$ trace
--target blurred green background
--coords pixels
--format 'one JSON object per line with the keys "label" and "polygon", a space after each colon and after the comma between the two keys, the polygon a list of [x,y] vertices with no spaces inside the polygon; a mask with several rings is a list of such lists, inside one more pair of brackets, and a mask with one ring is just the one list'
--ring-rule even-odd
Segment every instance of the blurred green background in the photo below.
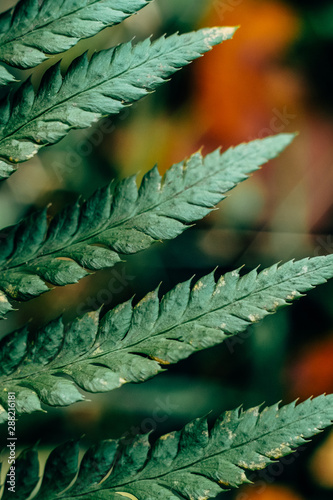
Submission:
{"label": "blurred green background", "polygon": [[[72,132],[56,146],[44,149],[38,157],[25,164],[7,181],[0,185],[0,228],[15,223],[30,212],[51,203],[50,216],[81,195],[85,197],[115,177],[120,178],[139,172],[138,179],[157,162],[161,172],[202,147],[204,152],[281,132],[301,132],[294,144],[279,158],[236,189],[218,210],[173,242],[161,244],[130,258],[121,266],[89,276],[77,285],[55,290],[26,304],[17,304],[17,311],[1,324],[1,336],[30,321],[32,330],[63,313],[66,321],[106,303],[103,312],[136,294],[136,302],[162,281],[162,292],[194,275],[201,276],[219,266],[218,274],[243,265],[245,271],[259,265],[266,266],[281,260],[333,253],[333,64],[333,1],[234,0],[195,2],[188,0],[157,0],[141,12],[118,27],[106,30],[92,39],[80,43],[63,57],[64,70],[76,56],[88,49],[93,52],[133,38],[137,39],[216,25],[242,25],[233,41],[226,43],[179,73],[166,85],[119,116],[106,119],[89,130]],[[333,282],[312,292],[290,308],[285,309],[222,346],[198,354],[142,385],[129,385],[105,395],[88,395],[91,402],[78,404],[66,409],[54,409],[45,414],[20,417],[17,425],[20,447],[40,440],[42,450],[67,439],[84,435],[86,444],[98,439],[155,430],[155,436],[182,426],[189,420],[212,411],[211,417],[231,408],[307,397],[333,391]],[[325,500],[333,497],[333,435],[325,433],[298,454],[296,461],[281,462],[252,478],[258,484],[221,496],[226,500]],[[46,68],[55,63],[60,57],[53,57],[33,73],[33,82],[37,86]],[[118,285],[119,293],[111,293],[109,283],[112,278]],[[2,0],[0,8],[4,10],[16,3]],[[28,72],[18,73],[19,78],[26,78]]]}

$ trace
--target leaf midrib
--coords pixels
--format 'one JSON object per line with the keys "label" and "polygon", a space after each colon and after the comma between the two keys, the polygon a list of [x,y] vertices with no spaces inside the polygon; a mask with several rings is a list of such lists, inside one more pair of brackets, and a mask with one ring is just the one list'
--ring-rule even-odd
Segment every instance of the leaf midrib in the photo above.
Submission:
{"label": "leaf midrib", "polygon": [[[123,350],[128,350],[135,347],[148,340],[155,337],[165,335],[169,332],[175,329],[186,325],[190,323],[199,321],[200,319],[213,313],[217,312],[230,306],[246,300],[248,297],[252,297],[259,293],[264,292],[270,288],[276,287],[284,283],[296,278],[317,272],[319,270],[315,270],[309,271],[299,274],[293,278],[289,277],[271,285],[268,285],[252,292],[250,292],[236,300],[228,302],[220,307],[215,308],[205,313],[203,313],[195,317],[179,323],[165,330],[158,332],[152,336],[148,336],[142,339],[137,342],[123,348]],[[121,351],[122,347],[120,347],[111,351],[89,359],[90,360],[98,359],[103,356]],[[88,354],[89,355],[93,349],[97,349],[93,345]],[[188,301],[187,307],[182,315],[184,316],[188,307],[189,303]],[[248,320],[248,324],[245,328],[249,327],[252,323]],[[236,334],[231,334],[226,337],[228,338],[233,336]],[[239,283],[240,275],[236,283]],[[236,313],[231,315],[238,317]],[[75,362],[83,361],[81,359]],[[126,335],[123,339],[126,340]],[[329,263],[326,267],[331,265]],[[264,307],[260,309],[265,310]],[[257,281],[259,276],[257,275]],[[244,321],[247,321],[243,317]]]}
{"label": "leaf midrib", "polygon": [[[309,271],[299,274],[293,278],[288,278],[281,280],[278,282],[259,289],[254,292],[250,292],[236,300],[223,305],[223,306],[213,309],[196,317],[175,325],[172,327],[159,332],[152,336],[148,336],[135,343],[125,347],[120,346],[119,348],[103,353],[99,356],[92,358],[88,358],[91,352],[96,349],[95,342],[88,352],[80,356],[71,363],[68,363],[64,365],[49,369],[47,369],[47,365],[45,365],[45,369],[38,370],[38,373],[50,372],[50,374],[56,373],[60,370],[84,361],[91,361],[92,365],[96,361],[104,356],[124,350],[128,351],[129,349],[133,348],[141,343],[158,336],[161,336],[179,327],[181,327],[189,323],[195,322],[199,320],[203,317],[235,304],[264,291],[270,288],[275,287],[298,277],[309,275],[318,271],[318,269]],[[32,373],[19,378],[12,378],[2,379],[6,382],[10,382],[15,383],[15,381],[20,381],[32,377]],[[252,323],[250,323],[244,328],[247,328]],[[229,337],[235,336],[231,334]],[[326,267],[331,265],[329,263]],[[186,309],[184,313],[185,315]]]}
{"label": "leaf midrib", "polygon": [[[259,437],[254,438],[228,449],[214,453],[208,456],[202,457],[189,465],[183,466],[159,475],[154,476],[147,478],[140,479],[140,477],[127,482],[109,488],[105,487],[97,488],[88,492],[75,495],[70,495],[70,490],[67,494],[67,498],[81,497],[99,491],[107,490],[115,492],[121,487],[130,485],[130,484],[142,481],[153,481],[175,473],[179,471],[188,469],[204,461],[224,454],[228,452],[236,450],[242,447],[245,447],[257,442],[257,441],[305,420],[306,420],[324,412],[322,410],[317,410],[312,413],[281,426],[277,429],[272,430],[260,435]],[[139,476],[144,470],[144,469],[136,474]],[[243,470],[244,470],[241,466],[236,466]],[[268,458],[272,464],[272,459]],[[62,498],[66,497],[66,492]],[[233,462],[229,461],[234,466]],[[259,420],[260,415],[258,417]]]}

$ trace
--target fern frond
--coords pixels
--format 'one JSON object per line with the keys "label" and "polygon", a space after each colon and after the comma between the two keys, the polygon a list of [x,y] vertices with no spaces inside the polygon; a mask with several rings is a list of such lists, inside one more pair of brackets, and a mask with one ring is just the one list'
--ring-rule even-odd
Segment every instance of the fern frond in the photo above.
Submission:
{"label": "fern frond", "polygon": [[49,290],[45,281],[57,286],[75,283],[88,273],[84,269],[96,270],[112,266],[121,259],[119,254],[131,254],[147,248],[156,241],[172,239],[182,233],[190,224],[206,215],[224,198],[224,194],[246,178],[248,174],[258,169],[262,164],[275,157],[292,141],[293,135],[283,134],[278,136],[240,145],[221,154],[218,150],[203,158],[199,152],[186,161],[172,166],[162,180],[156,167],[146,174],[138,191],[134,176],[99,190],[84,204],[77,203],[66,208],[47,226],[46,211],[37,212],[17,225],[3,230],[0,252],[0,318],[11,308],[8,298],[27,300]]}
{"label": "fern frond", "polygon": [[[295,402],[280,408],[278,403],[261,411],[259,406],[246,411],[239,409],[226,412],[210,427],[206,418],[199,418],[186,425],[182,430],[162,436],[151,447],[148,435],[136,436],[131,443],[125,440],[104,440],[88,449],[79,465],[79,443],[72,441],[59,446],[52,451],[47,461],[41,485],[34,498],[71,500],[78,497],[84,500],[123,500],[122,493],[132,495],[139,500],[150,500],[159,498],[167,500],[198,500],[214,498],[222,492],[249,482],[246,472],[263,469],[275,460],[290,454],[309,439],[331,425],[333,420],[333,395],[310,399],[296,406]],[[17,493],[22,500],[27,499],[39,481],[37,449],[31,449],[24,452],[16,461]]]}
{"label": "fern frond", "polygon": [[119,23],[148,4],[151,0],[79,0],[64,0],[60,1],[48,0],[20,0],[16,6],[0,15],[0,60],[12,66],[23,69],[34,67],[47,59],[47,55],[53,55],[66,51],[82,39],[93,36],[105,28]]}
{"label": "fern frond", "polygon": [[[0,381],[3,388],[0,394],[0,403],[6,408],[8,391],[16,393],[16,407],[18,412],[29,412],[41,409],[40,402],[54,406],[65,406],[84,399],[74,384],[86,391],[95,393],[109,391],[129,382],[142,382],[162,371],[164,367],[188,357],[193,353],[216,345],[244,330],[251,324],[260,320],[301,296],[305,292],[333,277],[333,255],[273,266],[259,273],[255,270],[241,277],[238,271],[227,273],[216,282],[212,273],[202,278],[191,288],[191,281],[180,284],[159,301],[158,290],[148,294],[134,309],[130,300],[107,313],[101,320],[98,312],[89,313],[64,328],[61,318],[49,324],[31,337],[26,328],[4,338],[0,346]],[[60,378],[59,374],[69,376],[72,380]]]}
{"label": "fern frond", "polygon": [[24,83],[0,105],[0,156],[7,167],[1,165],[0,172],[3,178],[8,177],[15,169],[18,163],[23,162],[33,157],[41,147],[58,142],[72,129],[87,128],[103,116],[119,113],[125,107],[138,100],[161,85],[172,74],[223,41],[232,38],[236,28],[211,28],[180,35],[176,34],[167,38],[162,37],[153,43],[148,39],[135,45],[130,42],[111,49],[95,53],[89,61],[86,53],[72,63],[64,77],[62,77],[59,63],[48,70],[44,76],[36,94],[29,79]]}

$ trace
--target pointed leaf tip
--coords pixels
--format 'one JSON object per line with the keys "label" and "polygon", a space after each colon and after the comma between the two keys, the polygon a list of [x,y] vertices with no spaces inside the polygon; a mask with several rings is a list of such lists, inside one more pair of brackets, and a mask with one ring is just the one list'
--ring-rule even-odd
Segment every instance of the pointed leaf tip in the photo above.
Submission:
{"label": "pointed leaf tip", "polygon": [[279,149],[279,153],[276,154],[278,154],[283,152],[287,147],[291,145],[294,140],[298,135],[298,133],[282,133],[267,138],[268,140],[271,139],[276,140]]}

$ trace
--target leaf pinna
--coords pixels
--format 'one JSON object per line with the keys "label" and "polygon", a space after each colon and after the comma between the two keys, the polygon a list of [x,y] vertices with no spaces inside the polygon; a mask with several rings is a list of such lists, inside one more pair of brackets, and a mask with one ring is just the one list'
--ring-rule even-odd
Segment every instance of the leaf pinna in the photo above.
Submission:
{"label": "leaf pinna", "polygon": [[293,139],[293,134],[283,134],[260,141],[256,140],[230,149],[223,153],[218,150],[204,157],[199,152],[186,161],[173,165],[162,179],[156,167],[146,174],[138,191],[135,176],[98,190],[83,204],[78,202],[66,208],[56,216],[48,227],[45,211],[37,212],[17,225],[4,229],[0,252],[0,319],[11,309],[10,298],[21,301],[35,297],[49,290],[45,282],[58,286],[75,283],[87,274],[86,270],[96,270],[110,267],[121,260],[121,255],[135,253],[147,248],[156,241],[173,239],[187,229],[191,223],[204,217],[224,198],[226,193],[232,189],[269,160],[276,157]]}
{"label": "leaf pinna", "polygon": [[[210,427],[206,418],[198,418],[188,424],[181,430],[162,436],[151,447],[148,434],[136,436],[131,443],[126,440],[104,440],[88,449],[79,465],[77,442],[69,442],[54,449],[48,458],[40,489],[31,498],[50,500],[56,498],[67,500],[78,498],[85,500],[122,500],[125,496],[132,495],[138,500],[150,500],[158,498],[165,500],[198,500],[215,498],[222,492],[249,482],[247,472],[263,469],[275,460],[291,454],[298,447],[327,427],[333,422],[333,395],[316,397],[299,404],[294,403],[281,407],[277,404],[263,409],[256,407],[246,411],[238,409],[224,413]],[[35,448],[22,453],[17,462],[21,469],[29,463],[24,479],[17,488],[19,500],[27,500],[38,482],[38,455]],[[4,494],[2,500],[10,498]]]}
{"label": "leaf pinna", "polygon": [[34,67],[46,60],[48,55],[53,55],[66,51],[82,39],[93,36],[105,28],[119,23],[148,4],[151,0],[79,0],[64,0],[57,2],[53,0],[20,0],[15,7],[5,12],[0,15],[0,60],[12,66],[23,69]]}
{"label": "leaf pinna", "polygon": [[167,38],[162,37],[153,42],[149,39],[134,45],[130,42],[94,54],[89,61],[87,54],[78,57],[71,65],[63,78],[59,63],[49,69],[44,76],[36,94],[30,80],[23,83],[16,92],[10,94],[0,105],[0,159],[0,180],[9,176],[15,171],[17,164],[29,160],[44,146],[58,142],[72,129],[82,129],[90,126],[103,116],[117,114],[125,107],[142,98],[162,84],[171,75],[208,51],[215,45],[232,38],[236,28],[211,28],[181,35],[175,34]]}
{"label": "leaf pinna", "polygon": [[[166,366],[179,361],[198,351],[214,346],[243,331],[250,325],[297,299],[305,292],[333,277],[333,256],[287,262],[280,266],[275,265],[258,273],[255,269],[241,277],[238,270],[226,274],[216,281],[213,273],[202,278],[192,286],[190,281],[178,285],[159,301],[158,289],[149,294],[133,308],[131,301],[120,305],[109,312],[100,320],[98,312],[88,314],[65,327],[60,319],[49,324],[31,337],[26,328],[4,338],[0,346],[0,382],[3,388],[0,394],[0,402],[3,406],[0,420],[6,420],[7,392],[15,392],[17,413],[41,410],[41,402],[53,406],[65,406],[84,399],[76,386],[93,393],[109,391],[129,382],[142,382],[162,371]],[[59,374],[69,376],[71,380],[59,377]]]}

